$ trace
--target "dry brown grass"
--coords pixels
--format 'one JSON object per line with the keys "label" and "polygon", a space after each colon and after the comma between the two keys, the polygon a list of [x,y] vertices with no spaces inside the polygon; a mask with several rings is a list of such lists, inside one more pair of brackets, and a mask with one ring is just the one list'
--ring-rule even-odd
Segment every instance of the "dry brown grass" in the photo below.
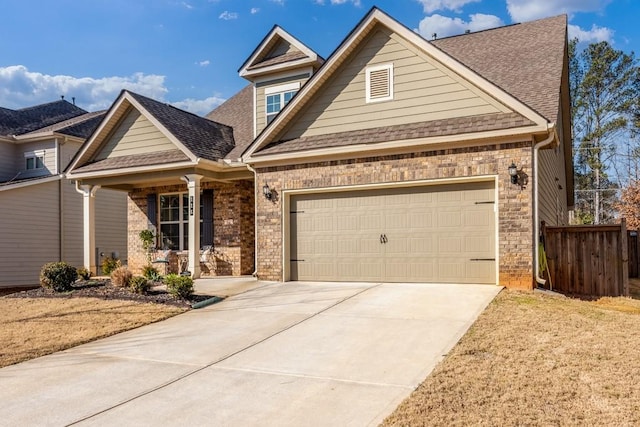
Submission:
{"label": "dry brown grass", "polygon": [[73,298],[69,299],[47,298],[0,298],[0,367],[48,354],[164,319],[185,311],[185,309],[166,305],[117,300],[103,300],[91,298]]}
{"label": "dry brown grass", "polygon": [[640,301],[624,298],[605,298],[591,302],[532,293],[503,291],[488,308],[458,344],[426,380],[384,422],[385,426],[447,425],[640,425]]}

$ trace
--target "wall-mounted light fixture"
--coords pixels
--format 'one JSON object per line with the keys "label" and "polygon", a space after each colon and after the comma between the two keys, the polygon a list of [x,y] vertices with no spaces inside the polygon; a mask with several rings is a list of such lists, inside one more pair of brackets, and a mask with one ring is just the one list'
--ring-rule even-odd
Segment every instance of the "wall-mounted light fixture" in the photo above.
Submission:
{"label": "wall-mounted light fixture", "polygon": [[508,168],[508,172],[510,176],[511,182],[513,184],[517,184],[518,182],[518,172],[517,167],[513,161],[512,163]]}
{"label": "wall-mounted light fixture", "polygon": [[263,187],[263,193],[264,197],[268,200],[272,200],[273,195],[272,192],[271,188],[265,182],[265,184]]}

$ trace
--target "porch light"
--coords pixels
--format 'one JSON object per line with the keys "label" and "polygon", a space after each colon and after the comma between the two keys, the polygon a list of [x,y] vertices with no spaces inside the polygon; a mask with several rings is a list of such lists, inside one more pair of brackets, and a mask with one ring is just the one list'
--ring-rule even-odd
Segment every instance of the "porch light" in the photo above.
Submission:
{"label": "porch light", "polygon": [[508,168],[508,172],[510,176],[511,182],[513,184],[517,184],[518,182],[518,172],[517,167],[513,161],[512,163]]}
{"label": "porch light", "polygon": [[271,200],[273,195],[272,196],[272,192],[268,184],[265,184],[263,187],[263,194],[267,200]]}

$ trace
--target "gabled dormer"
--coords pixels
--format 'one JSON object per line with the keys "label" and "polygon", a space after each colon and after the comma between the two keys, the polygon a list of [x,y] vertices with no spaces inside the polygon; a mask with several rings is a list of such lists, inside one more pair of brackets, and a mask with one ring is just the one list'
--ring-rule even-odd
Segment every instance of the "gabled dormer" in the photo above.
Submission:
{"label": "gabled dormer", "polygon": [[239,71],[240,76],[250,81],[254,88],[253,104],[254,124],[254,137],[258,135],[277,115],[281,110],[323,63],[324,59],[304,44],[278,26],[274,26],[241,67]]}

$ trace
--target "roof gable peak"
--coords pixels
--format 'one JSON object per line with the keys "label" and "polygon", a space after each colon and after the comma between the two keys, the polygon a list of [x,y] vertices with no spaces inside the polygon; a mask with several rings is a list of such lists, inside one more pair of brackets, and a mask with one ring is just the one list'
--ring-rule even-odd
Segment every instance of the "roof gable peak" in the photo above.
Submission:
{"label": "roof gable peak", "polygon": [[255,76],[298,67],[311,65],[315,68],[319,67],[324,61],[322,57],[306,45],[279,26],[275,25],[259,44],[249,57],[242,65],[238,71],[240,76],[249,79]]}

